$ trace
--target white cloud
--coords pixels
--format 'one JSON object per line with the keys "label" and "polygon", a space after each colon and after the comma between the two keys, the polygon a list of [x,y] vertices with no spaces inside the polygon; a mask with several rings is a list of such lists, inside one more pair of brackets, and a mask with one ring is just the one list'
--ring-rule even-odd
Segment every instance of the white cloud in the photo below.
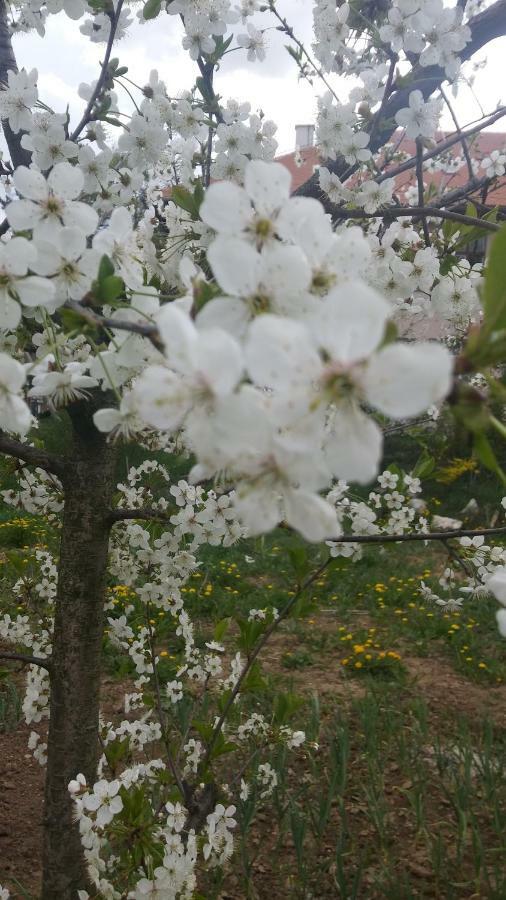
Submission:
{"label": "white cloud", "polygon": [[[316,82],[313,89],[306,81],[298,80],[296,65],[286,51],[287,37],[273,27],[266,32],[268,51],[265,63],[248,63],[242,51],[229,53],[223,61],[215,80],[216,89],[225,100],[230,97],[250,102],[254,110],[261,108],[267,117],[278,124],[277,138],[281,152],[294,148],[294,124],[314,121],[316,110],[315,95],[326,90]],[[41,98],[57,111],[63,111],[69,103],[72,120],[77,119],[84,106],[77,96],[78,83],[94,81],[98,76],[105,45],[92,43],[79,32],[79,22],[70,21],[63,13],[48,19],[46,38],[42,39],[36,34],[16,36],[14,44],[19,66],[39,69]],[[114,55],[129,67],[128,77],[141,86],[147,82],[151,68],[157,68],[170,93],[174,97],[191,87],[198,72],[195,65],[181,46],[182,28],[176,16],[167,16],[142,25],[136,22],[126,38],[115,46]],[[476,74],[475,91],[487,112],[495,108],[504,84],[502,76],[506,39],[499,39],[487,49],[488,65]],[[311,53],[312,4],[307,0],[278,0],[278,8]],[[454,104],[463,125],[481,114],[470,90],[466,88]],[[334,77],[333,83],[344,98],[347,94],[349,83]],[[267,15],[256,18],[256,24],[265,28],[268,23]],[[234,28],[236,35],[246,28],[240,22]],[[445,127],[453,127],[447,115],[444,121]],[[125,94],[126,109],[131,106]]]}

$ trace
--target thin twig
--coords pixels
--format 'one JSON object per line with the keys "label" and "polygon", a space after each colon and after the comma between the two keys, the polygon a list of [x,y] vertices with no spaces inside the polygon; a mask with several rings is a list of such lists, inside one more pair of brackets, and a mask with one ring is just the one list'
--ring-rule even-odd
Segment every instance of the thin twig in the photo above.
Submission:
{"label": "thin twig", "polygon": [[165,748],[168,765],[182,798],[186,801],[188,797],[188,791],[186,790],[172,755],[170,744],[166,735],[165,720],[162,703],[160,687],[155,658],[155,653],[153,629],[149,620],[149,604],[146,608],[146,617],[149,636],[151,663],[156,700],[157,711],[162,733],[162,740]]}
{"label": "thin twig", "polygon": [[104,59],[101,65],[101,70],[100,75],[80,121],[69,139],[75,141],[85,126],[91,119],[90,117],[94,106],[104,86],[107,74],[107,70],[119,20],[124,0],[118,0],[116,9],[113,15],[110,16],[110,31],[107,43]]}
{"label": "thin twig", "polygon": [[[420,208],[424,208],[424,194],[423,171],[423,144],[421,138],[417,137],[416,140],[416,178],[418,193],[418,205]],[[425,243],[428,248],[430,245],[430,235],[426,215],[422,215],[422,225]]]}
{"label": "thin twig", "polygon": [[380,209],[373,213],[369,213],[362,209],[344,208],[336,210],[334,214],[336,218],[349,219],[356,219],[379,218],[420,217],[424,216],[428,217],[452,220],[464,224],[476,226],[492,232],[499,231],[501,226],[496,223],[433,206],[401,207],[391,206]]}
{"label": "thin twig", "polygon": [[[423,163],[442,153],[464,139],[466,139],[479,133],[506,115],[506,106],[502,106],[495,112],[472,127],[452,135],[440,142],[431,150],[426,151],[423,155]],[[412,168],[416,165],[416,156],[413,156],[398,165],[394,168],[388,170],[376,180],[379,183],[389,178],[394,177]]]}
{"label": "thin twig", "polygon": [[293,41],[298,48],[300,52],[306,59],[313,70],[340,106],[341,101],[338,96],[326,78],[323,71],[310,56],[302,42],[296,36],[292,28],[286,19],[282,17],[276,9],[274,0],[268,0],[269,4],[269,10],[278,20],[281,24],[281,30]]}
{"label": "thin twig", "polygon": [[87,323],[93,326],[107,329],[127,331],[133,333],[139,334],[149,339],[158,350],[162,350],[163,347],[156,324],[133,322],[113,319],[105,317],[83,306],[78,301],[68,301],[65,306],[79,314]]}
{"label": "thin twig", "polygon": [[411,532],[404,534],[380,534],[344,535],[331,539],[336,543],[353,543],[370,544],[392,543],[416,541],[440,541],[444,542],[448,540],[463,537],[470,537],[506,534],[506,526],[496,526],[498,527],[477,529],[450,529],[445,531],[420,533]]}
{"label": "thin twig", "polygon": [[455,112],[451,103],[447,95],[442,86],[440,88],[440,92],[447,107],[454,123],[457,134],[460,136],[460,141],[467,166],[470,180],[473,180],[475,176],[474,168],[470,154],[468,144],[466,138],[463,134]]}
{"label": "thin twig", "polygon": [[288,615],[299,598],[319,577],[332,561],[330,555],[300,586],[284,607],[279,615],[268,627],[252,650],[244,667],[241,672],[218,720],[214,728],[201,766],[205,767],[209,762],[215,743],[245,679],[253,664],[270,637]]}

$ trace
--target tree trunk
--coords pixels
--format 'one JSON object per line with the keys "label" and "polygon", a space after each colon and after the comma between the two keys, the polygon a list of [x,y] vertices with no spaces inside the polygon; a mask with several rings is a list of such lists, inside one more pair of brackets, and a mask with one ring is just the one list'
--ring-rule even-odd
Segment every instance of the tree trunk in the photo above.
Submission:
{"label": "tree trunk", "polygon": [[85,888],[87,880],[77,825],[72,823],[72,807],[67,788],[69,781],[82,771],[89,783],[94,783],[99,752],[98,726],[104,595],[110,527],[107,520],[114,483],[115,452],[92,424],[93,403],[75,403],[70,410],[73,424],[74,446],[67,462],[63,480],[65,495],[53,640],[47,772],[45,798],[42,900],[75,900],[78,888]]}
{"label": "tree trunk", "polygon": [[[18,68],[12,46],[10,33],[7,19],[6,0],[0,0],[0,85],[7,83],[7,75],[10,70],[17,72]],[[15,168],[21,165],[29,166],[31,161],[31,152],[25,149],[21,145],[21,141],[22,133],[14,134],[11,129],[8,120],[2,120],[2,126],[12,163]]]}

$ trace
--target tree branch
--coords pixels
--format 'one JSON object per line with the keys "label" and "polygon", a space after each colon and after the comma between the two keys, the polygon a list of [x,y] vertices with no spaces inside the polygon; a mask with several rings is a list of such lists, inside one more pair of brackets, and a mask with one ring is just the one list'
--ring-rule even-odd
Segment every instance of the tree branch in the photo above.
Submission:
{"label": "tree branch", "polygon": [[64,306],[75,311],[89,324],[95,327],[103,328],[111,330],[121,330],[142,335],[150,340],[157,350],[163,352],[163,345],[157,328],[155,324],[134,322],[118,320],[104,317],[82,305],[76,301],[68,301]]}
{"label": "tree branch", "polygon": [[[506,106],[502,106],[498,110],[475,125],[459,132],[454,133],[443,141],[437,143],[434,148],[424,153],[423,158],[423,162],[427,161],[439,155],[456,144],[473,136],[479,133],[506,115]],[[386,169],[384,174],[375,180],[380,183],[388,178],[395,177],[412,168],[416,165],[416,155],[398,165],[392,169]]]}
{"label": "tree branch", "polygon": [[460,141],[467,166],[470,180],[474,180],[475,174],[473,165],[469,150],[469,147],[466,138],[463,136],[458,119],[452,104],[443,88],[441,86],[440,92],[451,116],[455,127],[456,133],[460,136]]}
{"label": "tree branch", "polygon": [[64,459],[15,439],[8,435],[4,432],[0,430],[0,452],[23,461],[30,465],[39,467],[58,476],[62,476],[64,471]]}
{"label": "tree branch", "polygon": [[167,521],[169,517],[162,512],[155,509],[142,508],[138,509],[119,509],[111,510],[107,517],[107,521],[112,525],[120,521],[140,519],[143,520],[154,520]]}
{"label": "tree branch", "polygon": [[[0,0],[0,83],[7,85],[7,76],[9,71],[18,72],[16,59],[13,50],[7,17],[6,0]],[[7,119],[3,119],[2,125],[12,164],[15,169],[21,165],[29,166],[31,161],[31,153],[21,145],[22,132],[15,134],[12,130]]]}
{"label": "tree branch", "polygon": [[[377,128],[369,146],[372,153],[377,152],[389,139],[396,129],[395,116],[398,111],[408,105],[410,92],[419,89],[426,100],[434,91],[438,90],[447,77],[444,69],[438,66],[423,67],[419,64],[414,66],[408,76],[403,76],[402,88],[394,84],[390,100],[386,103],[383,112],[384,126]],[[483,12],[474,17],[467,23],[471,31],[471,39],[460,54],[460,59],[465,62],[484,46],[496,38],[506,34],[506,0],[497,0],[494,4]],[[298,188],[295,194],[315,197],[322,200],[318,174],[316,172],[310,179]],[[341,177],[348,170],[348,177],[356,171],[356,165],[349,170],[343,157],[339,157],[335,160],[327,160],[325,164],[332,173]],[[461,141],[461,135],[457,135],[454,142]],[[394,177],[390,173],[384,177]]]}
{"label": "tree branch", "polygon": [[239,676],[229,696],[222,712],[212,732],[201,767],[206,766],[210,760],[213,749],[220,732],[232,707],[244,681],[254,662],[274,631],[278,628],[279,624],[285,619],[299,598],[320,576],[332,561],[333,557],[329,556],[300,586],[281,611],[277,618],[273,620],[250,653],[246,663]]}
{"label": "tree branch", "polygon": [[[423,170],[423,145],[421,139],[417,137],[416,142],[416,156],[417,160],[416,165],[416,176],[418,195],[418,204],[419,208],[424,208],[424,193]],[[430,247],[430,235],[426,215],[422,214],[422,227],[426,246]]]}
{"label": "tree branch", "polygon": [[362,219],[375,218],[394,219],[402,217],[418,217],[424,216],[449,220],[479,227],[491,232],[499,231],[501,226],[493,222],[465,215],[460,213],[431,206],[415,207],[393,207],[384,208],[372,213],[367,213],[364,209],[346,208],[339,209],[334,212],[335,219]]}
{"label": "tree branch", "polygon": [[0,650],[0,659],[19,661],[26,665],[35,665],[39,667],[44,668],[50,672],[51,670],[51,660],[38,657],[16,653],[7,653]]}
{"label": "tree branch", "polygon": [[103,62],[102,61],[100,75],[80,121],[69,138],[74,142],[91,119],[90,117],[94,106],[104,87],[107,75],[107,70],[110,58],[118,24],[124,0],[118,0],[114,14],[110,15],[110,30]]}
{"label": "tree branch", "polygon": [[471,529],[459,529],[436,532],[418,533],[412,532],[400,535],[388,534],[344,535],[332,540],[336,543],[349,543],[372,544],[405,542],[420,541],[440,541],[444,543],[450,539],[465,537],[485,536],[506,534],[506,526],[496,526],[498,527],[469,530]]}

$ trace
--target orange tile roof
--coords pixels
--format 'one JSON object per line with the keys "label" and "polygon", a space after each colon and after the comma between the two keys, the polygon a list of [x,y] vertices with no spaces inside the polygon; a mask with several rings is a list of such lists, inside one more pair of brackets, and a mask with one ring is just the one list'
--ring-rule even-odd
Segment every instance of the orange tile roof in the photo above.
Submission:
{"label": "orange tile roof", "polygon": [[[286,166],[292,174],[292,187],[294,191],[310,178],[322,160],[316,147],[309,147],[277,157],[277,161]],[[472,161],[478,163],[494,150],[506,151],[506,133],[488,131],[483,131],[472,137],[468,142]],[[424,181],[426,186],[433,185],[437,188],[446,185],[448,190],[453,190],[466,184],[470,178],[465,162],[458,171],[450,175],[441,171],[431,172],[424,169]],[[489,190],[486,201],[487,205],[495,205],[506,206],[506,175]],[[415,184],[414,168],[396,177],[395,192],[402,195],[407,188]],[[397,151],[410,157],[415,155],[415,142],[404,137],[399,143]],[[455,143],[446,153],[449,159],[463,158],[461,143]],[[475,176],[480,177],[485,176],[485,171],[475,164]],[[440,131],[436,136],[437,141],[442,141],[448,136]],[[394,134],[390,142],[395,146],[397,142]]]}

